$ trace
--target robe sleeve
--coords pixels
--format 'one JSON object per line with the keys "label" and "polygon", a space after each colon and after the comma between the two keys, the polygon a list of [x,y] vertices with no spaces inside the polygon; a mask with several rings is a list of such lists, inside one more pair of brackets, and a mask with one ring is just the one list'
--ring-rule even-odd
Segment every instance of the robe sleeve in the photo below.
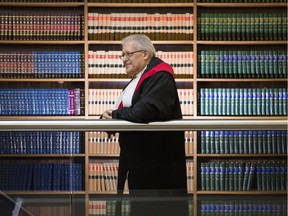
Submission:
{"label": "robe sleeve", "polygon": [[120,119],[140,123],[146,123],[154,121],[161,121],[172,120],[173,113],[175,109],[175,101],[179,102],[178,101],[178,97],[177,90],[174,78],[172,75],[166,72],[158,72],[144,81],[140,87],[135,93],[133,97],[132,104],[130,107],[125,107],[117,109],[112,112],[112,119]]}

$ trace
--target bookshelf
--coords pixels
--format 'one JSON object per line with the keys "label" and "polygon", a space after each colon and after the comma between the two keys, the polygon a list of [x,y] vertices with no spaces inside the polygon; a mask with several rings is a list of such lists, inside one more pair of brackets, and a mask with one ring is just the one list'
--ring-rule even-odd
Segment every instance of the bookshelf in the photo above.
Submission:
{"label": "bookshelf", "polygon": [[[98,119],[103,109],[113,106],[113,100],[128,80],[117,57],[121,48],[120,39],[127,34],[139,32],[148,34],[152,38],[159,55],[173,65],[183,109],[184,118],[199,120],[247,119],[284,120],[287,115],[287,33],[287,1],[240,1],[184,1],[177,3],[163,1],[134,3],[114,0],[108,3],[101,1],[52,1],[48,2],[34,1],[7,1],[0,2],[1,37],[0,60],[1,65],[0,78],[2,99],[16,89],[22,90],[16,94],[19,100],[2,109],[0,120],[33,120],[42,119],[65,120]],[[71,200],[75,204],[72,211],[79,214],[92,215],[92,209],[105,206],[111,212],[113,204],[115,173],[118,155],[117,136],[110,139],[96,132],[79,132],[77,142],[80,146],[76,152],[61,152],[59,147],[53,150],[49,146],[59,135],[48,134],[26,135],[15,134],[10,136],[15,138],[12,149],[7,143],[1,150],[1,165],[9,164],[15,169],[23,162],[31,165],[38,163],[53,166],[58,163],[67,164],[79,164],[82,178],[74,181],[81,185],[80,189],[46,190],[4,190],[13,197],[22,196],[29,200],[28,207],[34,211],[37,206],[33,201],[39,196],[43,203],[51,202],[55,210],[66,212]],[[280,213],[286,201],[287,185],[282,188],[267,190],[253,181],[250,190],[203,190],[202,177],[209,175],[201,170],[202,165],[212,166],[212,170],[220,163],[231,167],[232,173],[240,162],[247,164],[253,162],[275,164],[276,178],[281,178],[282,161],[287,161],[287,149],[283,143],[288,134],[257,136],[257,144],[267,142],[278,147],[275,151],[264,152],[266,146],[262,146],[262,151],[247,151],[229,152],[223,147],[221,152],[220,140],[229,140],[230,150],[242,139],[249,140],[245,135],[225,136],[226,131],[214,131],[222,133],[215,142],[215,134],[208,140],[203,131],[186,131],[186,146],[190,213],[194,215],[204,214],[219,206],[218,211],[226,210],[223,206],[231,205],[234,209],[249,212],[249,202],[255,203],[258,209],[273,208],[280,207]],[[55,105],[48,104],[54,100],[45,100],[49,95],[53,98],[54,93],[47,92],[40,94],[41,89],[71,92],[70,96],[54,101]],[[32,152],[40,146],[20,147],[21,152],[16,152],[18,143],[29,143],[33,137],[47,150],[40,152]],[[40,100],[31,104],[19,94],[23,90],[31,91],[30,99],[39,93]],[[100,175],[113,177],[114,181],[96,183],[91,180]],[[63,106],[63,111],[70,107],[66,113],[48,113],[47,108],[51,106],[56,107]],[[214,145],[215,152],[203,151],[204,146]],[[40,113],[29,113],[38,102]],[[62,207],[53,204],[52,199],[61,199]],[[266,201],[260,196],[273,197],[274,201]],[[211,178],[219,178],[218,173],[210,172]],[[45,23],[46,28],[37,29],[37,24]],[[129,201],[123,203],[125,210],[129,211]],[[103,104],[97,99],[101,95],[106,98]],[[18,106],[23,107],[16,112],[10,108]],[[66,142],[71,135],[61,135]],[[225,19],[232,20],[225,27]],[[100,190],[92,188],[100,183]],[[239,97],[230,97],[235,91]],[[251,148],[257,145],[251,141]],[[127,17],[135,22],[128,22]],[[258,180],[255,172],[254,181]],[[165,20],[168,24],[163,27]],[[254,170],[247,165],[250,171]]]}

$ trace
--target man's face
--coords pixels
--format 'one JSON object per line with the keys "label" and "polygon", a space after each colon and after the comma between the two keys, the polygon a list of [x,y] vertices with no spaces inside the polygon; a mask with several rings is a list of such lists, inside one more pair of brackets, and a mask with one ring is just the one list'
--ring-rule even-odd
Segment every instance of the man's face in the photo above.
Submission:
{"label": "man's face", "polygon": [[126,72],[130,77],[134,77],[137,74],[142,71],[147,64],[148,58],[148,52],[144,50],[139,50],[137,47],[137,42],[129,42],[125,44],[124,44],[122,48],[122,54],[127,54],[125,55],[124,55],[122,60],[126,70]]}

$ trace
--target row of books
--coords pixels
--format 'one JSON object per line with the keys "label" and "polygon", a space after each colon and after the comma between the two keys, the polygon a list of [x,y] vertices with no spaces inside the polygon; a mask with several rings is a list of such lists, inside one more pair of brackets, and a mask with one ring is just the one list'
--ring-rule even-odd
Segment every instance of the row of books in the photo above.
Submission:
{"label": "row of books", "polygon": [[81,133],[78,131],[30,131],[12,131],[6,132],[0,131],[0,154],[81,154]]}
{"label": "row of books", "polygon": [[222,131],[215,130],[217,131],[201,131],[200,140],[201,149],[200,150],[202,154],[287,154],[287,131],[281,130],[274,131],[276,130],[242,131]]}
{"label": "row of books", "polygon": [[[118,176],[117,178],[118,166],[118,160],[90,160],[88,167],[89,167],[88,174],[88,179],[89,189],[90,191],[101,192],[116,192],[117,190],[117,182]],[[187,175],[187,189],[190,193],[194,190],[193,161],[189,159],[188,159],[186,163]],[[128,186],[126,181],[125,188],[125,190],[128,191]]]}
{"label": "row of books", "polygon": [[35,162],[31,163],[22,161],[24,162],[15,163],[3,162],[0,165],[0,190],[7,191],[78,191],[82,190],[82,164],[78,163],[58,162],[59,163],[43,162]]}
{"label": "row of books", "polygon": [[68,90],[63,88],[39,89],[20,89],[0,89],[0,115],[19,115],[17,116],[26,115],[80,115],[80,88],[72,89]]}
{"label": "row of books", "polygon": [[84,34],[83,35],[84,25],[83,27],[84,18],[83,14],[70,13],[48,12],[40,11],[42,12],[30,12],[0,11],[0,40],[83,40]]}
{"label": "row of books", "polygon": [[[89,216],[116,216],[116,205],[117,201],[115,200],[89,200],[88,213]],[[121,203],[121,216],[129,216],[131,212],[131,205],[129,200],[122,200]]]}
{"label": "row of books", "polygon": [[212,115],[235,116],[282,116],[287,115],[287,89],[283,88],[201,88],[199,94],[200,115]]}
{"label": "row of books", "polygon": [[[121,78],[122,77],[127,77],[124,68],[123,62],[119,57],[122,53],[122,51],[112,51],[96,50],[98,51],[88,50],[88,73],[90,78],[106,78],[113,77],[113,78],[117,77]],[[193,52],[183,51],[173,52],[157,51],[156,56],[168,63],[173,67],[175,76],[177,78],[181,78],[190,77],[193,73]]]}
{"label": "row of books", "polygon": [[83,54],[79,51],[5,51],[7,52],[0,51],[0,78],[77,78],[84,77],[83,62]]}
{"label": "row of books", "polygon": [[[115,200],[89,200],[88,213],[89,216],[116,216],[116,205],[117,201]],[[130,200],[121,200],[121,216],[129,216],[131,211],[131,207]],[[193,216],[193,200],[188,200],[189,212],[190,213],[186,216]]]}
{"label": "row of books", "polygon": [[[109,138],[109,136],[106,132],[100,131],[91,131],[93,132],[88,132],[88,153],[92,154],[103,155],[111,154],[114,155],[119,155],[120,150],[119,145],[118,138],[119,140],[119,133],[112,134]],[[185,131],[185,151],[187,155],[192,154],[193,154],[194,139],[193,138],[193,131]]]}
{"label": "row of books", "polygon": [[222,50],[218,51],[210,50],[201,50],[199,58],[200,62],[199,62],[198,66],[200,66],[199,72],[199,77],[204,78],[287,78],[287,51],[273,50],[266,50],[234,51],[226,51]]}
{"label": "row of books", "polygon": [[251,190],[264,191],[287,191],[287,161],[279,161],[275,162],[271,161],[253,161],[249,162],[237,161],[210,161],[208,162],[203,162],[200,164],[201,174],[201,191],[247,191]]}
{"label": "row of books", "polygon": [[193,14],[186,13],[182,14],[175,14],[169,13],[163,14],[157,13],[153,14],[143,13],[116,13],[106,14],[94,13],[90,12],[88,15],[88,36],[89,40],[121,40],[124,35],[139,33],[147,34],[152,40],[192,40],[193,28]]}
{"label": "row of books", "polygon": [[[122,92],[122,89],[89,89],[88,94],[88,114],[91,115],[101,115],[105,110],[110,109],[114,109],[117,98],[119,97]],[[182,113],[184,115],[193,115],[193,89],[178,89],[178,94],[179,96]]]}
{"label": "row of books", "polygon": [[198,30],[198,39],[203,40],[235,40],[239,41],[254,40],[258,41],[261,40],[287,40],[287,13],[272,13],[264,12],[262,13],[199,13]]}
{"label": "row of books", "polygon": [[22,203],[22,205],[26,211],[20,209],[18,216],[27,216],[36,215],[47,216],[56,215],[67,216],[71,215],[71,210],[74,208],[72,207],[70,202],[66,202],[68,203],[66,205],[61,203],[61,204],[58,203],[54,205],[52,204],[48,204],[44,203],[44,204],[38,202],[38,200],[37,199],[37,204],[33,205],[24,203],[24,206]]}
{"label": "row of books", "polygon": [[223,215],[234,215],[243,216],[247,215],[256,216],[287,216],[287,200],[274,200],[270,197],[265,200],[259,199],[252,199],[230,200],[207,200],[201,201],[200,208],[201,214],[202,216]]}

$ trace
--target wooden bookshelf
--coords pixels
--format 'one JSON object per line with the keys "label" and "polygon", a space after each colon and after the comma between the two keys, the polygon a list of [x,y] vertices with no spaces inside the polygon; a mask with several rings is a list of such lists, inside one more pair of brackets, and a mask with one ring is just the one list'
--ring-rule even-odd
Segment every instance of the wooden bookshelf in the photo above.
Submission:
{"label": "wooden bookshelf", "polygon": [[[89,115],[89,89],[106,88],[120,88],[129,80],[125,78],[97,78],[89,77],[89,63],[88,52],[92,50],[121,51],[120,40],[106,39],[99,39],[95,40],[89,39],[90,26],[88,17],[89,13],[109,14],[114,13],[152,13],[193,14],[193,32],[188,35],[190,39],[180,40],[155,39],[153,41],[157,50],[172,52],[188,51],[193,52],[193,68],[189,77],[176,79],[179,89],[193,89],[192,99],[193,103],[193,114],[184,116],[184,119],[206,120],[211,119],[217,120],[230,119],[244,120],[251,119],[286,120],[288,115],[259,116],[237,115],[238,116],[216,115],[205,116],[199,114],[200,106],[200,89],[205,87],[218,88],[246,87],[251,88],[263,88],[267,86],[273,88],[279,86],[287,91],[287,77],[249,78],[225,78],[201,77],[201,65],[200,53],[204,50],[212,51],[219,50],[230,51],[245,50],[271,50],[282,51],[287,50],[288,40],[203,40],[199,32],[201,21],[199,17],[204,13],[210,14],[237,13],[257,13],[270,11],[274,13],[287,13],[287,3],[207,3],[194,1],[179,3],[142,3],[98,3],[86,0],[76,2],[55,2],[47,3],[1,2],[0,17],[4,10],[17,13],[22,10],[41,13],[41,11],[61,11],[68,14],[72,12],[83,16],[82,24],[82,38],[74,40],[0,40],[0,52],[17,51],[18,53],[26,51],[52,51],[75,50],[84,55],[80,63],[84,74],[82,78],[0,78],[1,88],[16,88],[20,87],[27,88],[66,88],[70,89],[79,88],[85,92],[82,101],[83,114],[79,115],[51,116],[44,115],[34,116],[4,116],[0,116],[0,120],[43,120],[47,119],[64,120],[98,119],[100,115]],[[0,159],[14,161],[20,159],[56,161],[61,160],[79,161],[82,165],[82,182],[83,186],[81,191],[5,191],[5,193],[14,197],[22,195],[32,199],[39,195],[48,199],[57,197],[62,198],[67,195],[75,195],[80,202],[76,204],[77,210],[72,209],[84,216],[89,216],[89,201],[105,199],[110,200],[115,196],[115,192],[107,191],[96,192],[89,189],[89,162],[95,160],[113,160],[118,158],[118,153],[89,153],[89,132],[82,132],[81,153],[75,154],[1,154]],[[189,192],[189,199],[192,210],[194,216],[201,216],[201,201],[213,199],[213,195],[240,196],[258,197],[258,195],[271,196],[286,200],[287,191],[258,191],[254,189],[249,191],[200,191],[200,185],[201,178],[200,165],[202,161],[219,160],[255,160],[287,160],[287,153],[273,154],[201,154],[199,148],[201,143],[198,132],[193,131],[193,153],[187,153],[187,160],[193,161],[193,190]],[[66,201],[65,205],[70,205]]]}

